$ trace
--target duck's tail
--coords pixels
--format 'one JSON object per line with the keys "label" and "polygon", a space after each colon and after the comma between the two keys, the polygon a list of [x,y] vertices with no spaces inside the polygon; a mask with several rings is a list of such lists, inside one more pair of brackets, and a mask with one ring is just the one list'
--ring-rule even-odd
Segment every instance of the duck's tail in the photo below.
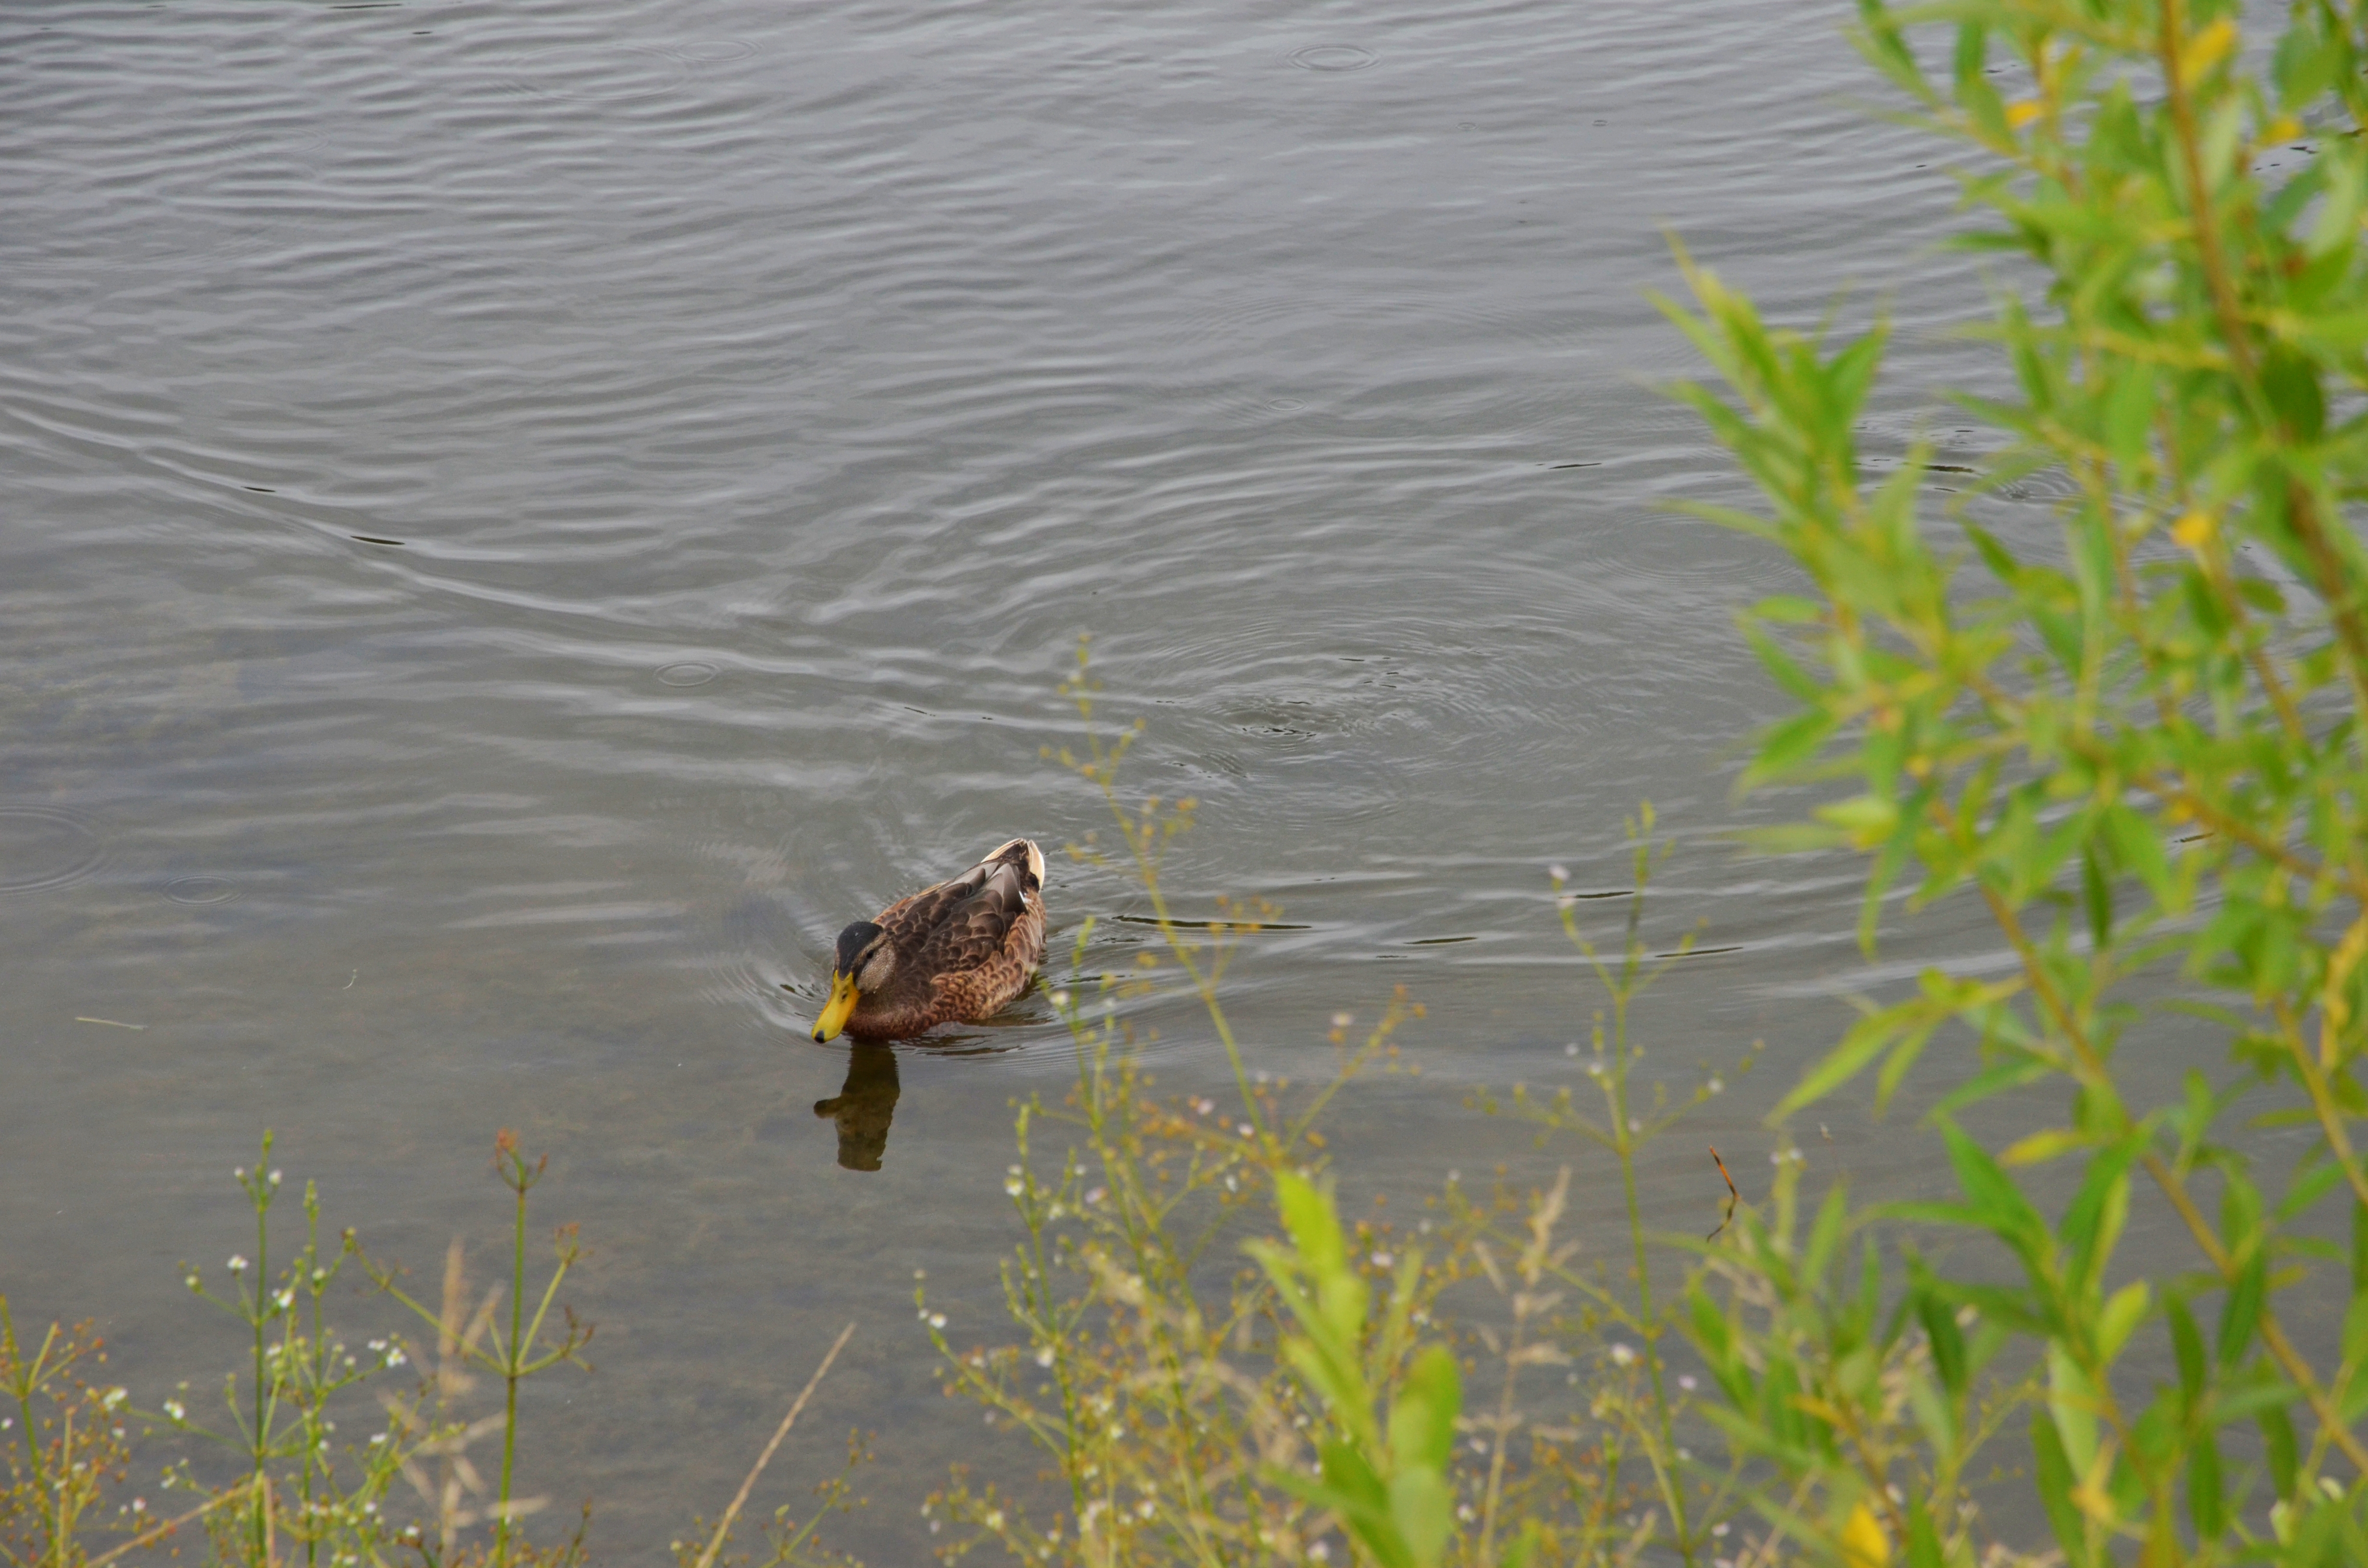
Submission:
{"label": "duck's tail", "polygon": [[1036,886],[1042,887],[1045,870],[1045,859],[1040,848],[1033,841],[1024,838],[1015,838],[1000,846],[983,858],[981,864],[1008,863],[1022,866]]}

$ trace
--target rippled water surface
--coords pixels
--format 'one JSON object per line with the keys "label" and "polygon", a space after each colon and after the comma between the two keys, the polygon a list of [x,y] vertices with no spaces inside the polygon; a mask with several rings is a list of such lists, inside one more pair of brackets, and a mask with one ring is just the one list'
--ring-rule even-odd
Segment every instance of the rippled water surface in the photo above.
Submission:
{"label": "rippled water surface", "polygon": [[[596,1376],[550,1381],[529,1403],[530,1490],[601,1496],[596,1542],[643,1556],[723,1497],[840,1323],[864,1325],[780,1467],[793,1496],[856,1423],[880,1431],[871,1511],[839,1538],[881,1562],[919,1559],[918,1498],[988,1439],[936,1393],[907,1295],[919,1267],[962,1337],[990,1333],[1012,1096],[1062,1088],[1069,1046],[1039,1001],[952,1040],[865,1062],[802,1032],[837,928],[1019,832],[1058,846],[1098,826],[1099,801],[1039,752],[1077,738],[1055,686],[1089,631],[1110,718],[1147,718],[1133,786],[1203,802],[1172,869],[1181,904],[1264,896],[1287,920],[1239,960],[1236,1017],[1273,1070],[1320,1067],[1326,1018],[1408,985],[1431,1011],[1407,1045],[1424,1077],[1382,1079],[1343,1103],[1338,1150],[1361,1180],[1411,1188],[1527,1146],[1462,1108],[1459,1084],[1566,1081],[1589,1007],[1544,896],[1552,861],[1590,892],[1626,886],[1619,823],[1645,796],[1683,840],[1655,924],[1707,944],[1646,1017],[1674,1069],[1769,1051],[1706,1130],[1737,1149],[1861,983],[1849,865],[1737,860],[1712,841],[1743,812],[1728,799],[1736,738],[1777,704],[1730,630],[1733,606],[1785,582],[1764,550],[1661,509],[1668,497],[1739,498],[1726,462],[1652,385],[1692,366],[1644,290],[1674,286],[1664,229],[1793,319],[1882,299],[1907,329],[1877,451],[1900,451],[1960,353],[1928,330],[1976,302],[1964,265],[1931,254],[1952,195],[1925,145],[1847,98],[1870,86],[1827,5],[1237,4],[273,3],[20,7],[4,28],[0,356],[0,904],[10,935],[0,1147],[0,1279],[24,1315],[99,1313],[142,1401],[228,1367],[233,1345],[176,1282],[243,1242],[231,1171],[276,1127],[280,1165],[320,1181],[329,1219],[429,1277],[454,1233],[484,1244],[501,1221],[484,1154],[502,1125],[554,1157],[542,1212],[581,1222],[594,1253],[574,1298],[599,1327]],[[875,1172],[846,1169],[824,1101],[894,1068],[899,1089]],[[1188,1006],[1142,1005],[1171,1086],[1215,1086],[1224,1066]],[[1142,905],[1120,879],[1054,858],[1054,938]],[[1931,1179],[1930,1149],[1853,1120],[1833,1156],[1881,1179]],[[1688,1221],[1708,1203],[1693,1141],[1656,1165],[1655,1203]],[[1124,960],[1143,928],[1104,920],[1087,964]]]}

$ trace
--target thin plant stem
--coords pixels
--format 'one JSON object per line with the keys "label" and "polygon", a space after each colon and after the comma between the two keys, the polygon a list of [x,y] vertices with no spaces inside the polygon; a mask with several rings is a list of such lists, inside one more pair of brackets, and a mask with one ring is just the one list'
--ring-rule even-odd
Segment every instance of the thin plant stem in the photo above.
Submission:
{"label": "thin plant stem", "polygon": [[521,1164],[516,1190],[510,1332],[504,1350],[505,1405],[503,1460],[499,1491],[495,1553],[496,1562],[507,1561],[507,1545],[512,1524],[510,1503],[512,1494],[517,1428],[517,1398],[521,1371],[527,1192]]}
{"label": "thin plant stem", "polygon": [[244,1499],[245,1488],[234,1488],[221,1493],[176,1517],[160,1522],[131,1539],[85,1563],[83,1568],[102,1568],[131,1551],[154,1544],[175,1532],[180,1526],[189,1523],[227,1504]]}
{"label": "thin plant stem", "polygon": [[697,1568],[712,1568],[730,1529],[761,1474],[837,1356],[856,1330],[857,1324],[852,1321],[845,1326],[788,1411],[723,1515],[709,1543],[698,1562]]}

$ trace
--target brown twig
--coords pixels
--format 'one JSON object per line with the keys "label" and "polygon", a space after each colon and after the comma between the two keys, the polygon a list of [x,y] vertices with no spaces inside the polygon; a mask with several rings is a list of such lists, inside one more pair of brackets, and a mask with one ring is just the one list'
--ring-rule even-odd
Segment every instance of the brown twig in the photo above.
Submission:
{"label": "brown twig", "polygon": [[1706,1242],[1716,1239],[1727,1227],[1739,1199],[1739,1194],[1715,1146],[1710,1146],[1710,1152],[1718,1169],[1729,1190],[1730,1197],[1723,1213],[1720,1224],[1705,1238]]}
{"label": "brown twig", "polygon": [[843,1330],[792,1404],[726,1509],[710,1542],[699,1561],[696,1568],[712,1568],[724,1542],[730,1528],[746,1503],[757,1481],[837,1357],[855,1331],[857,1324],[851,1321]]}
{"label": "brown twig", "polygon": [[175,1531],[181,1526],[243,1494],[243,1491],[223,1493],[171,1519],[163,1521],[121,1545],[88,1562],[85,1568],[102,1568],[131,1551],[152,1544]]}

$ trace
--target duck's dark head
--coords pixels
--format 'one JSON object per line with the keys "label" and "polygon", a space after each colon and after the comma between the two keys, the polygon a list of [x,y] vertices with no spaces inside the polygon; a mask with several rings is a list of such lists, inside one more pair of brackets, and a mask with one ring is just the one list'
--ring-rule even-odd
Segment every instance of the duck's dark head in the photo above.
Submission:
{"label": "duck's dark head", "polygon": [[849,924],[838,937],[835,954],[829,998],[814,1028],[813,1037],[817,1042],[827,1041],[840,1033],[864,994],[876,993],[885,987],[895,965],[895,949],[883,928],[875,923],[865,921]]}

